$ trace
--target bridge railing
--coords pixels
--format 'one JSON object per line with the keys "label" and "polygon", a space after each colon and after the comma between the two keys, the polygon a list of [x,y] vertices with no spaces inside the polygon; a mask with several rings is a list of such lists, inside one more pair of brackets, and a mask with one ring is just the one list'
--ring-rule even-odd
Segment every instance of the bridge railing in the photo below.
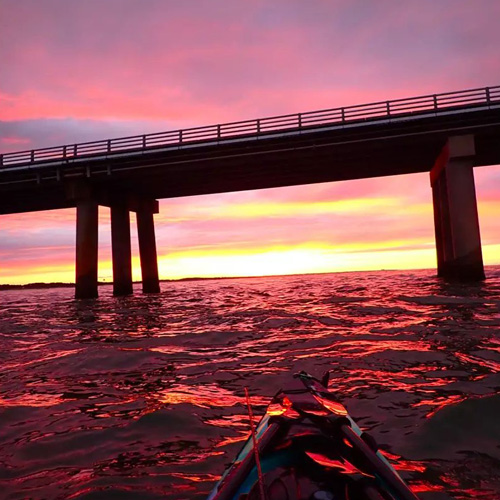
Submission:
{"label": "bridge railing", "polygon": [[134,136],[16,152],[0,155],[0,168],[28,165],[59,160],[63,161],[125,151],[138,151],[172,146],[173,147],[191,143],[217,141],[233,137],[276,133],[289,130],[303,130],[328,125],[341,125],[346,123],[390,118],[429,112],[440,113],[455,108],[488,106],[492,104],[500,104],[500,86],[495,86],[461,91],[429,95],[323,110],[228,123]]}

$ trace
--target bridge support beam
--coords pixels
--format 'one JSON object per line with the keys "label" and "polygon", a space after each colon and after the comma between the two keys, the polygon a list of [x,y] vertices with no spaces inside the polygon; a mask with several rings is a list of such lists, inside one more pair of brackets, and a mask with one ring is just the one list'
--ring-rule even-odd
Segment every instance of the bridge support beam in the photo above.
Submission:
{"label": "bridge support beam", "polygon": [[76,281],[75,298],[95,298],[98,296],[97,283],[98,261],[98,206],[97,202],[91,199],[84,199],[78,201],[76,205],[77,209],[76,240]]}
{"label": "bridge support beam", "polygon": [[438,276],[454,281],[471,282],[485,279],[482,255],[477,205],[473,172],[475,150],[474,143],[474,136],[468,135],[450,138],[438,157],[430,174],[433,197],[435,229],[438,269]]}
{"label": "bridge support beam", "polygon": [[130,230],[130,217],[128,207],[124,204],[116,204],[111,206],[111,224],[112,246],[113,282],[113,292],[115,296],[122,296],[132,294],[133,290],[132,283],[131,243]]}
{"label": "bridge support beam", "polygon": [[154,227],[153,210],[142,207],[137,210],[137,223],[139,247],[142,276],[142,288],[144,293],[160,293],[158,269],[155,235]]}

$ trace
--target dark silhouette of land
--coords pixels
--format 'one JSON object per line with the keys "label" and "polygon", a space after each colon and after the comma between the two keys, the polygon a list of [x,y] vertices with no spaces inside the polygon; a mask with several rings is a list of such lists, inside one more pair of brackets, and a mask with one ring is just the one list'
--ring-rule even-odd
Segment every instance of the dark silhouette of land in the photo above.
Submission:
{"label": "dark silhouette of land", "polygon": [[[271,275],[245,276],[232,276],[210,277],[189,277],[174,279],[162,279],[158,281],[167,283],[170,282],[199,281],[220,280],[243,279],[268,278],[291,276],[311,276],[329,274],[339,274],[355,272],[405,272],[431,270],[432,269],[378,269],[380,270],[361,271],[363,270],[339,271],[331,271],[311,273],[306,273]],[[35,282],[26,284],[0,284],[0,291],[7,290],[49,289],[50,288],[75,288],[75,283],[52,282],[52,283]],[[99,281],[98,286],[109,286],[113,285],[113,281],[107,282]],[[141,284],[143,281],[134,281],[133,284]]]}
{"label": "dark silhouette of land", "polygon": [[[41,289],[56,288],[74,288],[76,283],[53,282],[51,283],[35,282],[34,283],[22,284],[0,284],[0,291],[5,290]],[[191,277],[175,279],[168,279],[158,280],[161,282],[171,282],[190,281],[213,280],[236,279],[252,278],[265,277],[263,276],[231,276],[229,277]],[[98,282],[98,286],[108,286],[114,284],[111,282]],[[137,281],[133,284],[141,284],[143,281]],[[329,274],[327,273],[311,273],[314,274]]]}

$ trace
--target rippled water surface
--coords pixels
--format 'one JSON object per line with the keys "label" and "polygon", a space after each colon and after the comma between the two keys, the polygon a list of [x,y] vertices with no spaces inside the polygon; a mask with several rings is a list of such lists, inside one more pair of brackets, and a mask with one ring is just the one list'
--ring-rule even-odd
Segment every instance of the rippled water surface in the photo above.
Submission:
{"label": "rippled water surface", "polygon": [[137,287],[135,297],[113,298],[111,287],[101,287],[99,300],[74,301],[72,289],[0,291],[0,497],[8,499],[119,499],[204,498],[246,438],[249,429],[243,389],[249,387],[255,414],[262,414],[269,399],[295,371],[304,369],[319,377],[326,369],[332,372],[330,384],[362,427],[369,430],[422,498],[500,498],[500,334],[500,269],[489,267],[487,282],[473,286],[445,285],[428,271],[363,273],[163,283],[161,295],[143,296]]}

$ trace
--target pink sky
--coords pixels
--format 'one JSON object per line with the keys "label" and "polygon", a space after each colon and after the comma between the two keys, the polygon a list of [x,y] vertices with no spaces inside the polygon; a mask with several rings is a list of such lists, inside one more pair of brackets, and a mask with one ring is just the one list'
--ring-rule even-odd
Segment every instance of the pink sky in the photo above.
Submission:
{"label": "pink sky", "polygon": [[[476,2],[455,0],[392,2],[311,0],[166,2],[162,0],[87,0],[75,3],[64,0],[3,0],[0,6],[0,152],[48,146],[345,105],[498,84],[500,80],[500,60],[498,56],[500,4],[484,0]],[[160,201],[156,227],[161,278],[232,273],[300,272],[391,267],[435,267],[431,196],[427,174]],[[75,210],[0,216],[0,283],[61,280],[72,281],[74,272]],[[499,263],[500,225],[497,221],[500,198],[500,167],[475,169],[482,237],[486,263]],[[102,209],[99,278],[111,280],[109,212]],[[133,267],[136,279],[141,276],[137,266]]]}

